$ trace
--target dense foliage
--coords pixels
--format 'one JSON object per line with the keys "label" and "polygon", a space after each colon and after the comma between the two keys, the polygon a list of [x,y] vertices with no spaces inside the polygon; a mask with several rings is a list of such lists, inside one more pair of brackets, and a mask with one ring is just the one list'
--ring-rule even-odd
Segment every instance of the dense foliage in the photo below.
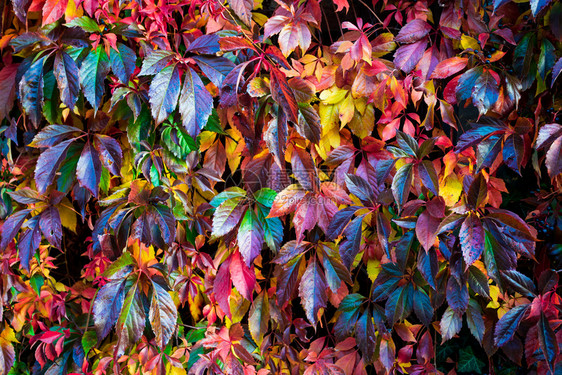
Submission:
{"label": "dense foliage", "polygon": [[0,185],[0,374],[310,374],[359,375],[371,373],[562,373],[562,306],[558,273],[562,265],[562,79],[562,3],[549,0],[511,1],[305,0],[15,0],[3,2],[0,75],[0,150],[2,181]]}

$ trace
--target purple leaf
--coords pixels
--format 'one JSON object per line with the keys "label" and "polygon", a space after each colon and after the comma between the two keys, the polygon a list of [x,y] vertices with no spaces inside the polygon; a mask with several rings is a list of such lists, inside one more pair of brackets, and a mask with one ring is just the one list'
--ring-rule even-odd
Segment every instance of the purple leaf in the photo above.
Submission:
{"label": "purple leaf", "polygon": [[251,25],[252,11],[254,4],[252,0],[228,0],[228,3],[231,9],[234,11],[235,15],[247,25]]}
{"label": "purple leaf", "polygon": [[16,211],[5,220],[2,227],[2,239],[0,243],[0,250],[4,250],[8,245],[14,238],[20,229],[28,214],[33,210],[29,209],[23,209],[25,210]]}
{"label": "purple leaf", "polygon": [[139,76],[154,75],[162,71],[174,57],[175,53],[171,51],[163,50],[156,50],[158,51],[153,51],[144,58],[142,62],[142,67]]}
{"label": "purple leaf", "polygon": [[78,98],[80,92],[79,77],[79,69],[72,57],[62,50],[55,55],[54,68],[54,72],[60,92],[61,101],[70,109],[72,110]]}
{"label": "purple leaf", "polygon": [[53,147],[72,135],[72,134],[77,132],[81,132],[81,130],[75,127],[66,125],[49,125],[42,129],[33,139],[30,146],[37,147]]}
{"label": "purple leaf", "polygon": [[120,173],[122,162],[122,152],[121,148],[119,144],[116,140],[111,137],[105,135],[97,134],[95,136],[95,146],[99,154],[104,165],[113,175],[120,176],[121,172]]}
{"label": "purple leaf", "polygon": [[496,104],[499,96],[499,92],[498,83],[492,74],[488,70],[484,70],[482,74],[476,79],[472,92],[472,98],[481,115],[485,114],[492,106]]}
{"label": "purple leaf", "polygon": [[175,218],[169,207],[165,205],[159,204],[154,206],[153,213],[161,233],[162,239],[168,244],[170,244],[174,241],[176,232],[176,223]]}
{"label": "purple leaf", "polygon": [[287,303],[293,298],[297,285],[300,268],[304,258],[300,255],[289,262],[277,268],[278,272],[277,285],[276,289],[277,301],[279,307],[284,308]]}
{"label": "purple leaf", "polygon": [[501,272],[502,276],[513,289],[514,290],[524,296],[532,298],[532,297],[536,297],[536,293],[535,286],[533,282],[530,278],[519,272],[515,270],[507,270]]}
{"label": "purple leaf", "polygon": [[311,261],[303,275],[299,288],[299,295],[301,298],[301,302],[306,313],[307,318],[312,325],[316,327],[319,310],[326,307],[327,302],[326,293],[327,286],[324,274],[316,260],[315,259]]}
{"label": "purple leaf", "polygon": [[58,209],[53,206],[49,206],[41,213],[39,223],[41,230],[44,236],[51,245],[58,248],[61,248],[62,232],[61,220]]}
{"label": "purple leaf", "polygon": [[117,44],[118,52],[113,48],[110,49],[110,62],[111,68],[113,72],[118,78],[121,82],[125,84],[129,82],[129,78],[133,73],[135,69],[136,57],[135,52],[128,47],[121,43]]}
{"label": "purple leaf", "polygon": [[392,192],[397,203],[400,207],[405,203],[408,197],[410,190],[412,182],[413,176],[413,164],[409,163],[402,166],[396,173],[393,179],[392,184]]}
{"label": "purple leaf", "polygon": [[411,72],[420,60],[424,53],[428,42],[427,37],[412,44],[404,45],[398,48],[394,56],[394,63],[398,68],[407,73]]}
{"label": "purple leaf", "polygon": [[496,325],[495,330],[495,336],[494,340],[496,345],[500,347],[504,345],[512,339],[515,334],[520,323],[524,318],[531,305],[529,304],[525,304],[516,306],[503,315]]}
{"label": "purple leaf", "polygon": [[23,204],[34,204],[43,201],[42,197],[35,191],[29,188],[25,188],[11,192],[8,192],[11,198],[17,202]]}
{"label": "purple leaf", "polygon": [[191,137],[196,138],[200,131],[207,123],[208,119],[211,114],[213,105],[213,98],[207,90],[198,74],[190,68],[187,68],[180,97],[179,111],[181,115],[183,125],[187,132]]}
{"label": "purple leaf", "polygon": [[151,304],[149,312],[149,318],[153,332],[154,332],[156,343],[160,348],[165,348],[176,328],[177,318],[177,311],[174,303],[165,285],[152,281],[152,295]]}
{"label": "purple leaf", "polygon": [[57,144],[58,145],[53,146],[42,152],[37,161],[35,172],[35,181],[39,193],[44,194],[49,186],[53,181],[55,174],[63,160],[64,160],[69,147],[76,139],[70,139]]}
{"label": "purple leaf", "polygon": [[550,324],[550,321],[546,317],[544,311],[540,311],[540,318],[537,326],[538,330],[538,334],[539,344],[541,350],[547,362],[550,372],[554,374],[554,369],[555,363],[559,353],[559,348],[556,335]]}
{"label": "purple leaf", "polygon": [[186,50],[188,52],[203,54],[210,54],[212,55],[220,51],[220,47],[219,43],[220,37],[216,34],[206,34],[201,36],[200,36],[190,43]]}
{"label": "purple leaf", "polygon": [[361,207],[354,206],[350,206],[337,211],[330,223],[328,228],[327,237],[328,240],[333,240],[339,236],[343,231],[351,219],[354,215]]}
{"label": "purple leaf", "polygon": [[234,69],[235,65],[229,60],[227,58],[221,57],[192,56],[201,70],[214,85],[220,88],[226,76]]}
{"label": "purple leaf", "polygon": [[485,246],[484,229],[480,220],[475,214],[469,214],[461,226],[459,234],[461,248],[465,262],[468,266],[475,262],[479,258],[483,251]]}
{"label": "purple leaf", "polygon": [[555,123],[547,124],[541,126],[536,142],[536,149],[541,149],[551,144],[557,138],[562,135],[562,125]]}
{"label": "purple leaf", "polygon": [[516,172],[520,174],[520,168],[522,161],[524,153],[524,144],[522,136],[516,134],[512,134],[505,140],[502,153],[503,159],[507,166]]}
{"label": "purple leaf", "polygon": [[246,206],[242,204],[239,204],[239,201],[235,199],[229,199],[222,203],[216,210],[213,219],[213,226],[212,235],[218,237],[223,236],[227,234],[236,227],[246,210]]}
{"label": "purple leaf", "polygon": [[451,309],[460,315],[464,313],[468,305],[469,301],[469,294],[468,289],[465,282],[459,283],[455,277],[450,277],[447,284],[446,297],[447,301]]}
{"label": "purple leaf", "polygon": [[419,19],[414,19],[406,24],[404,27],[402,27],[398,34],[395,38],[395,41],[401,43],[413,43],[423,38],[428,35],[432,28],[426,21]]}
{"label": "purple leaf", "polygon": [[34,126],[37,128],[42,117],[43,97],[43,88],[44,84],[43,79],[43,65],[47,57],[43,56],[32,64],[26,72],[23,75],[19,84],[19,96],[21,99],[21,103],[25,111],[29,116]]}
{"label": "purple leaf", "polygon": [[98,196],[99,186],[101,175],[101,164],[99,154],[90,142],[87,142],[84,147],[79,158],[76,171],[77,178],[81,186],[87,189],[96,197]]}
{"label": "purple leaf", "polygon": [[431,323],[433,318],[434,310],[428,295],[422,288],[417,288],[414,293],[413,304],[414,311],[416,315],[425,326],[429,326]]}
{"label": "purple leaf", "polygon": [[361,215],[352,220],[350,224],[346,228],[344,231],[344,234],[347,238],[340,243],[340,249],[339,249],[342,261],[345,266],[350,269],[358,253],[359,253],[362,236],[362,222],[365,215]]}
{"label": "purple leaf", "polygon": [[40,244],[41,238],[41,232],[39,222],[39,216],[35,216],[29,220],[26,224],[28,228],[21,234],[18,243],[18,247],[20,263],[21,267],[28,271],[30,270],[29,263]]}
{"label": "purple leaf", "polygon": [[9,113],[12,108],[15,97],[16,90],[15,83],[16,76],[19,64],[9,64],[0,69],[0,121],[4,119]]}
{"label": "purple leaf", "polygon": [[562,173],[562,136],[554,141],[550,147],[546,155],[546,165],[550,176],[553,180],[558,174]]}
{"label": "purple leaf", "polygon": [[370,184],[361,177],[353,174],[346,174],[346,185],[350,193],[354,195],[366,206],[371,207],[375,207],[376,203],[376,196]]}
{"label": "purple leaf", "polygon": [[264,239],[264,233],[263,228],[255,213],[252,209],[248,209],[243,218],[238,231],[237,239],[240,252],[247,266],[249,267],[257,256],[260,255]]}
{"label": "purple leaf", "polygon": [[157,126],[168,118],[168,117],[176,108],[180,91],[180,82],[179,69],[176,64],[166,67],[156,74],[150,85],[148,96],[149,95],[152,114]]}

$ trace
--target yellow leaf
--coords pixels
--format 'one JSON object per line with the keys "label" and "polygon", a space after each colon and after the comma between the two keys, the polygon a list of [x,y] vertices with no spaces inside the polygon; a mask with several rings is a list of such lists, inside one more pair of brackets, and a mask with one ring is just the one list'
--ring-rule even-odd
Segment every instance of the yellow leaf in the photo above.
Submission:
{"label": "yellow leaf", "polygon": [[232,289],[230,297],[230,304],[232,317],[231,322],[232,324],[241,322],[244,318],[249,308],[251,303],[243,297],[240,294],[236,289]]}
{"label": "yellow leaf", "polygon": [[166,364],[166,374],[173,375],[185,375],[187,374],[186,370],[182,367],[178,367],[172,366],[170,362]]}
{"label": "yellow leaf", "polygon": [[6,326],[0,335],[0,340],[2,340],[5,342],[20,342],[16,339],[14,331],[8,324],[6,320],[4,324]]}
{"label": "yellow leaf", "polygon": [[200,290],[198,290],[198,292],[194,298],[189,297],[188,300],[188,304],[191,315],[193,317],[194,321],[197,321],[201,319],[202,315],[202,309],[201,311],[204,301],[203,296]]}
{"label": "yellow leaf", "polygon": [[364,113],[360,116],[354,116],[354,117],[349,124],[349,127],[355,135],[362,139],[372,134],[373,128],[374,130],[375,120],[374,109],[372,104],[368,104],[364,109]]}
{"label": "yellow leaf", "polygon": [[327,105],[320,102],[319,109],[319,114],[321,122],[322,128],[322,133],[325,134],[329,133],[333,129],[339,129],[338,122],[338,111],[337,106],[333,105]]}
{"label": "yellow leaf", "polygon": [[65,14],[65,18],[66,22],[70,22],[73,18],[79,17],[83,15],[83,11],[82,8],[77,8],[76,4],[74,0],[68,0],[67,9],[66,7]]}
{"label": "yellow leaf", "polygon": [[372,47],[373,56],[377,57],[381,57],[385,55],[392,51],[396,48],[396,44],[394,41],[394,35],[391,33],[383,33],[379,35],[371,42]]}
{"label": "yellow leaf", "polygon": [[452,174],[440,180],[439,187],[439,194],[444,200],[447,207],[451,207],[455,205],[458,201],[462,192],[462,183],[455,174]]}
{"label": "yellow leaf", "polygon": [[338,128],[331,128],[328,133],[323,133],[319,143],[315,146],[320,156],[325,160],[330,151],[334,148],[339,147],[341,143],[341,139]]}
{"label": "yellow leaf", "polygon": [[62,226],[76,233],[77,217],[76,213],[71,209],[72,205],[70,201],[65,197],[57,207],[60,215]]}
{"label": "yellow leaf", "polygon": [[380,261],[377,259],[369,259],[367,263],[367,273],[372,282],[376,279],[381,270]]}
{"label": "yellow leaf", "polygon": [[346,90],[336,87],[332,87],[332,88],[325,90],[320,93],[320,98],[324,104],[336,104],[340,102],[344,99],[348,92],[348,90]]}
{"label": "yellow leaf", "polygon": [[269,18],[265,15],[260,13],[252,13],[252,19],[260,26],[264,26],[266,22],[267,22]]}
{"label": "yellow leaf", "polygon": [[479,45],[477,40],[467,35],[463,34],[461,37],[461,45],[463,49],[470,49],[477,50],[479,49]]}
{"label": "yellow leaf", "polygon": [[342,102],[339,108],[339,118],[341,122],[341,128],[342,128],[351,121],[355,114],[355,107],[352,95],[350,92],[345,99]]}
{"label": "yellow leaf", "polygon": [[201,152],[205,151],[206,150],[210,147],[211,147],[214,142],[216,135],[216,133],[208,131],[202,131],[199,136],[200,146],[199,148]]}
{"label": "yellow leaf", "polygon": [[236,128],[231,128],[225,131],[234,139],[226,138],[225,143],[225,150],[227,158],[227,161],[231,171],[237,170],[241,159],[241,154],[245,146],[245,143],[240,132]]}

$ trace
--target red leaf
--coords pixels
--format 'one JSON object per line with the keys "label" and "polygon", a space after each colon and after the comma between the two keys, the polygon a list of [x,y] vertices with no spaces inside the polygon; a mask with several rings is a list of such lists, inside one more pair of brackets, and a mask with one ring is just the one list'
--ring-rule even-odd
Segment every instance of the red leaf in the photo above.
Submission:
{"label": "red leaf", "polygon": [[429,251],[435,242],[437,229],[439,225],[439,219],[436,218],[430,215],[426,209],[419,217],[417,221],[415,229],[417,238],[425,251]]}
{"label": "red leaf", "polygon": [[221,264],[218,270],[214,281],[213,288],[216,300],[219,306],[228,317],[231,317],[230,304],[229,299],[232,287],[232,282],[230,274],[230,264],[231,260],[229,257],[226,261]]}
{"label": "red leaf", "polygon": [[271,91],[273,99],[282,107],[288,119],[294,123],[298,123],[298,106],[293,92],[287,82],[285,75],[276,67],[271,67]]}
{"label": "red leaf", "polygon": [[345,7],[346,11],[346,13],[349,9],[349,4],[347,0],[334,0],[333,2],[337,7],[336,11],[339,12],[343,10]]}
{"label": "red leaf", "polygon": [[468,62],[468,58],[456,56],[451,58],[441,61],[436,67],[432,74],[431,74],[430,78],[446,78],[459,72],[466,67]]}
{"label": "red leaf", "polygon": [[0,121],[4,119],[12,108],[16,90],[15,83],[16,74],[19,64],[11,64],[4,67],[0,72]]}
{"label": "red leaf", "polygon": [[47,0],[44,5],[43,8],[42,25],[44,26],[53,23],[63,16],[67,8],[68,0]]}
{"label": "red leaf", "polygon": [[253,293],[256,281],[256,277],[253,269],[249,268],[242,258],[240,252],[234,252],[231,257],[230,266],[230,275],[234,286],[243,297],[251,301],[253,298]]}

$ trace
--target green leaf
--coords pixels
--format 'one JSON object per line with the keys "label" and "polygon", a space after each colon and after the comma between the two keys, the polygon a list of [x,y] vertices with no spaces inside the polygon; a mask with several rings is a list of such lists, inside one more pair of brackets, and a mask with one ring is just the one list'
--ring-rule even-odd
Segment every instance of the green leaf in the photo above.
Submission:
{"label": "green leaf", "polygon": [[471,347],[469,346],[461,349],[459,355],[459,360],[457,369],[459,373],[460,372],[474,374],[482,374],[482,369],[485,365],[485,363],[479,359],[474,353]]}
{"label": "green leaf", "polygon": [[104,81],[110,69],[108,57],[103,46],[99,45],[95,50],[91,50],[83,62],[79,72],[80,78],[80,82],[83,88],[84,95],[93,108],[95,113],[101,103],[105,88]]}
{"label": "green leaf", "polygon": [[86,16],[81,16],[83,17],[78,17],[74,18],[69,22],[65,24],[65,26],[70,27],[79,27],[85,31],[91,33],[92,33],[100,32],[100,27],[96,22],[96,21]]}
{"label": "green leaf", "polygon": [[40,274],[35,274],[30,278],[29,282],[34,291],[39,295],[40,295],[41,289],[45,282],[43,276]]}
{"label": "green leaf", "polygon": [[243,215],[246,210],[246,206],[233,199],[229,199],[222,203],[216,210],[213,219],[213,227],[212,232],[213,236],[218,237],[225,235],[235,228],[240,221]]}
{"label": "green leaf", "polygon": [[129,346],[137,342],[141,337],[145,327],[146,317],[145,308],[143,302],[145,298],[142,292],[139,277],[135,275],[127,279],[127,285],[130,285],[123,303],[116,326],[116,330],[118,338],[115,350],[116,357],[120,357]]}
{"label": "green leaf", "polygon": [[82,337],[81,342],[84,352],[87,355],[90,351],[93,347],[94,348],[97,343],[98,339],[95,331],[89,330],[90,331],[86,331]]}
{"label": "green leaf", "polygon": [[249,330],[252,337],[259,346],[262,344],[264,335],[267,332],[269,320],[269,302],[267,294],[267,291],[264,290],[259,294],[253,302],[250,308],[248,320]]}

